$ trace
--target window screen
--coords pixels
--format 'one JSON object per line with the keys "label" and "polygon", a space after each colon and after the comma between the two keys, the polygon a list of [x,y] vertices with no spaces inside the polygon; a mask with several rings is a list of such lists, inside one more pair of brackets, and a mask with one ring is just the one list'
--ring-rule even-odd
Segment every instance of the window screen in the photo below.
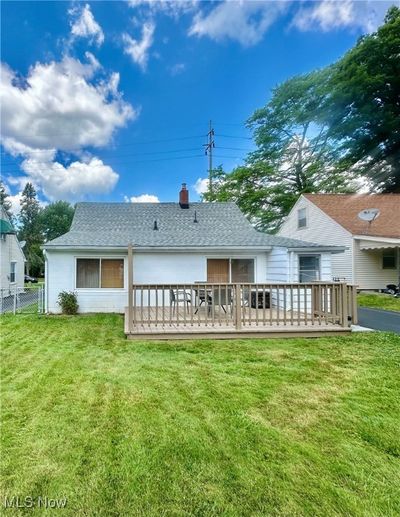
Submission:
{"label": "window screen", "polygon": [[306,209],[307,208],[303,208],[298,210],[298,228],[304,228],[307,226]]}
{"label": "window screen", "polygon": [[12,283],[16,281],[16,262],[11,262],[10,265],[10,282]]}
{"label": "window screen", "polygon": [[254,259],[231,259],[231,278],[233,283],[254,283]]}
{"label": "window screen", "polygon": [[299,256],[299,282],[309,282],[318,281],[320,278],[320,263],[319,256]]}
{"label": "window screen", "polygon": [[395,269],[396,267],[396,250],[386,250],[388,251],[383,251],[382,260],[382,265],[383,269]]}
{"label": "window screen", "polygon": [[100,263],[100,259],[77,259],[77,275],[76,288],[99,288]]}
{"label": "window screen", "polygon": [[123,259],[77,259],[77,271],[76,288],[124,288],[124,263]]}
{"label": "window screen", "polygon": [[101,288],[124,288],[124,266],[123,259],[101,259]]}

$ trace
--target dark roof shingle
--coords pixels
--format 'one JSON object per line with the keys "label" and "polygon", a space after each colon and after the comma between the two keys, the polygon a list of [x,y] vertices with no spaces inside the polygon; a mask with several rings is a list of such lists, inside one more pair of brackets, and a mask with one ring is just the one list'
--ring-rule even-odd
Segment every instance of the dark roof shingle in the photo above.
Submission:
{"label": "dark roof shingle", "polygon": [[[313,247],[319,245],[258,232],[252,226],[234,203],[191,203],[190,209],[181,209],[178,203],[85,203],[77,204],[71,228],[69,232],[46,244],[45,248],[60,246],[81,247],[125,247],[130,243],[137,247],[268,247],[272,246],[293,247]],[[154,230],[154,221],[157,221],[158,230]],[[194,222],[195,211],[198,223]]]}

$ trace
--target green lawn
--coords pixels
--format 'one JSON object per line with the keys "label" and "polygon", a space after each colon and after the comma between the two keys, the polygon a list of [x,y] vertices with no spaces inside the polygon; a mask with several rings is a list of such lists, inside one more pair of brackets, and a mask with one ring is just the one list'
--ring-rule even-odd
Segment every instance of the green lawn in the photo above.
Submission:
{"label": "green lawn", "polygon": [[360,306],[380,309],[394,311],[400,311],[400,298],[395,298],[391,295],[380,293],[359,293],[357,299]]}
{"label": "green lawn", "polygon": [[[400,374],[400,336],[378,333],[316,339],[161,342],[138,342],[124,340],[122,318],[117,315],[92,315],[73,317],[20,316],[1,317],[2,351],[1,503],[5,496],[68,498],[67,507],[59,515],[78,516],[354,516],[400,516]],[[24,511],[8,509],[3,515],[23,515]],[[24,514],[43,514],[37,508]]]}

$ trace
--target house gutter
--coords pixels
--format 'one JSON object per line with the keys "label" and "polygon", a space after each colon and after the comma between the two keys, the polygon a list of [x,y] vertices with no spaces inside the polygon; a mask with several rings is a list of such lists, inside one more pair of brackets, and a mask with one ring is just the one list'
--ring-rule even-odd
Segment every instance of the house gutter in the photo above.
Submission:
{"label": "house gutter", "polygon": [[[135,253],[140,252],[185,252],[192,251],[196,252],[203,251],[220,251],[226,249],[226,250],[247,251],[271,251],[274,246],[213,246],[191,247],[184,247],[150,246],[134,246]],[[74,245],[54,246],[49,246],[43,245],[42,249],[49,251],[53,250],[57,251],[64,250],[96,251],[123,251],[127,250],[128,246],[78,246]]]}
{"label": "house gutter", "polygon": [[[347,249],[349,249],[345,246],[328,246],[320,245],[322,246],[304,247],[291,247],[287,246],[288,250],[292,252],[324,252],[339,253],[343,252]],[[286,246],[281,246],[284,247]]]}

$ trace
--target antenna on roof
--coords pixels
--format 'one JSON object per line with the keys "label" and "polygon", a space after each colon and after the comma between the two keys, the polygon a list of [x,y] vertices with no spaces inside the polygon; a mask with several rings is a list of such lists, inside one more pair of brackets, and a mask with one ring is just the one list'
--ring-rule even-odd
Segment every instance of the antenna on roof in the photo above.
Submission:
{"label": "antenna on roof", "polygon": [[157,220],[155,220],[154,223],[153,230],[158,230],[159,228],[158,227]]}
{"label": "antenna on roof", "polygon": [[378,217],[380,213],[379,209],[373,208],[369,209],[365,209],[359,212],[358,215],[359,219],[366,221],[369,223],[371,223]]}
{"label": "antenna on roof", "polygon": [[192,222],[197,223],[198,223],[197,217],[197,213],[195,210],[194,215],[194,221]]}

